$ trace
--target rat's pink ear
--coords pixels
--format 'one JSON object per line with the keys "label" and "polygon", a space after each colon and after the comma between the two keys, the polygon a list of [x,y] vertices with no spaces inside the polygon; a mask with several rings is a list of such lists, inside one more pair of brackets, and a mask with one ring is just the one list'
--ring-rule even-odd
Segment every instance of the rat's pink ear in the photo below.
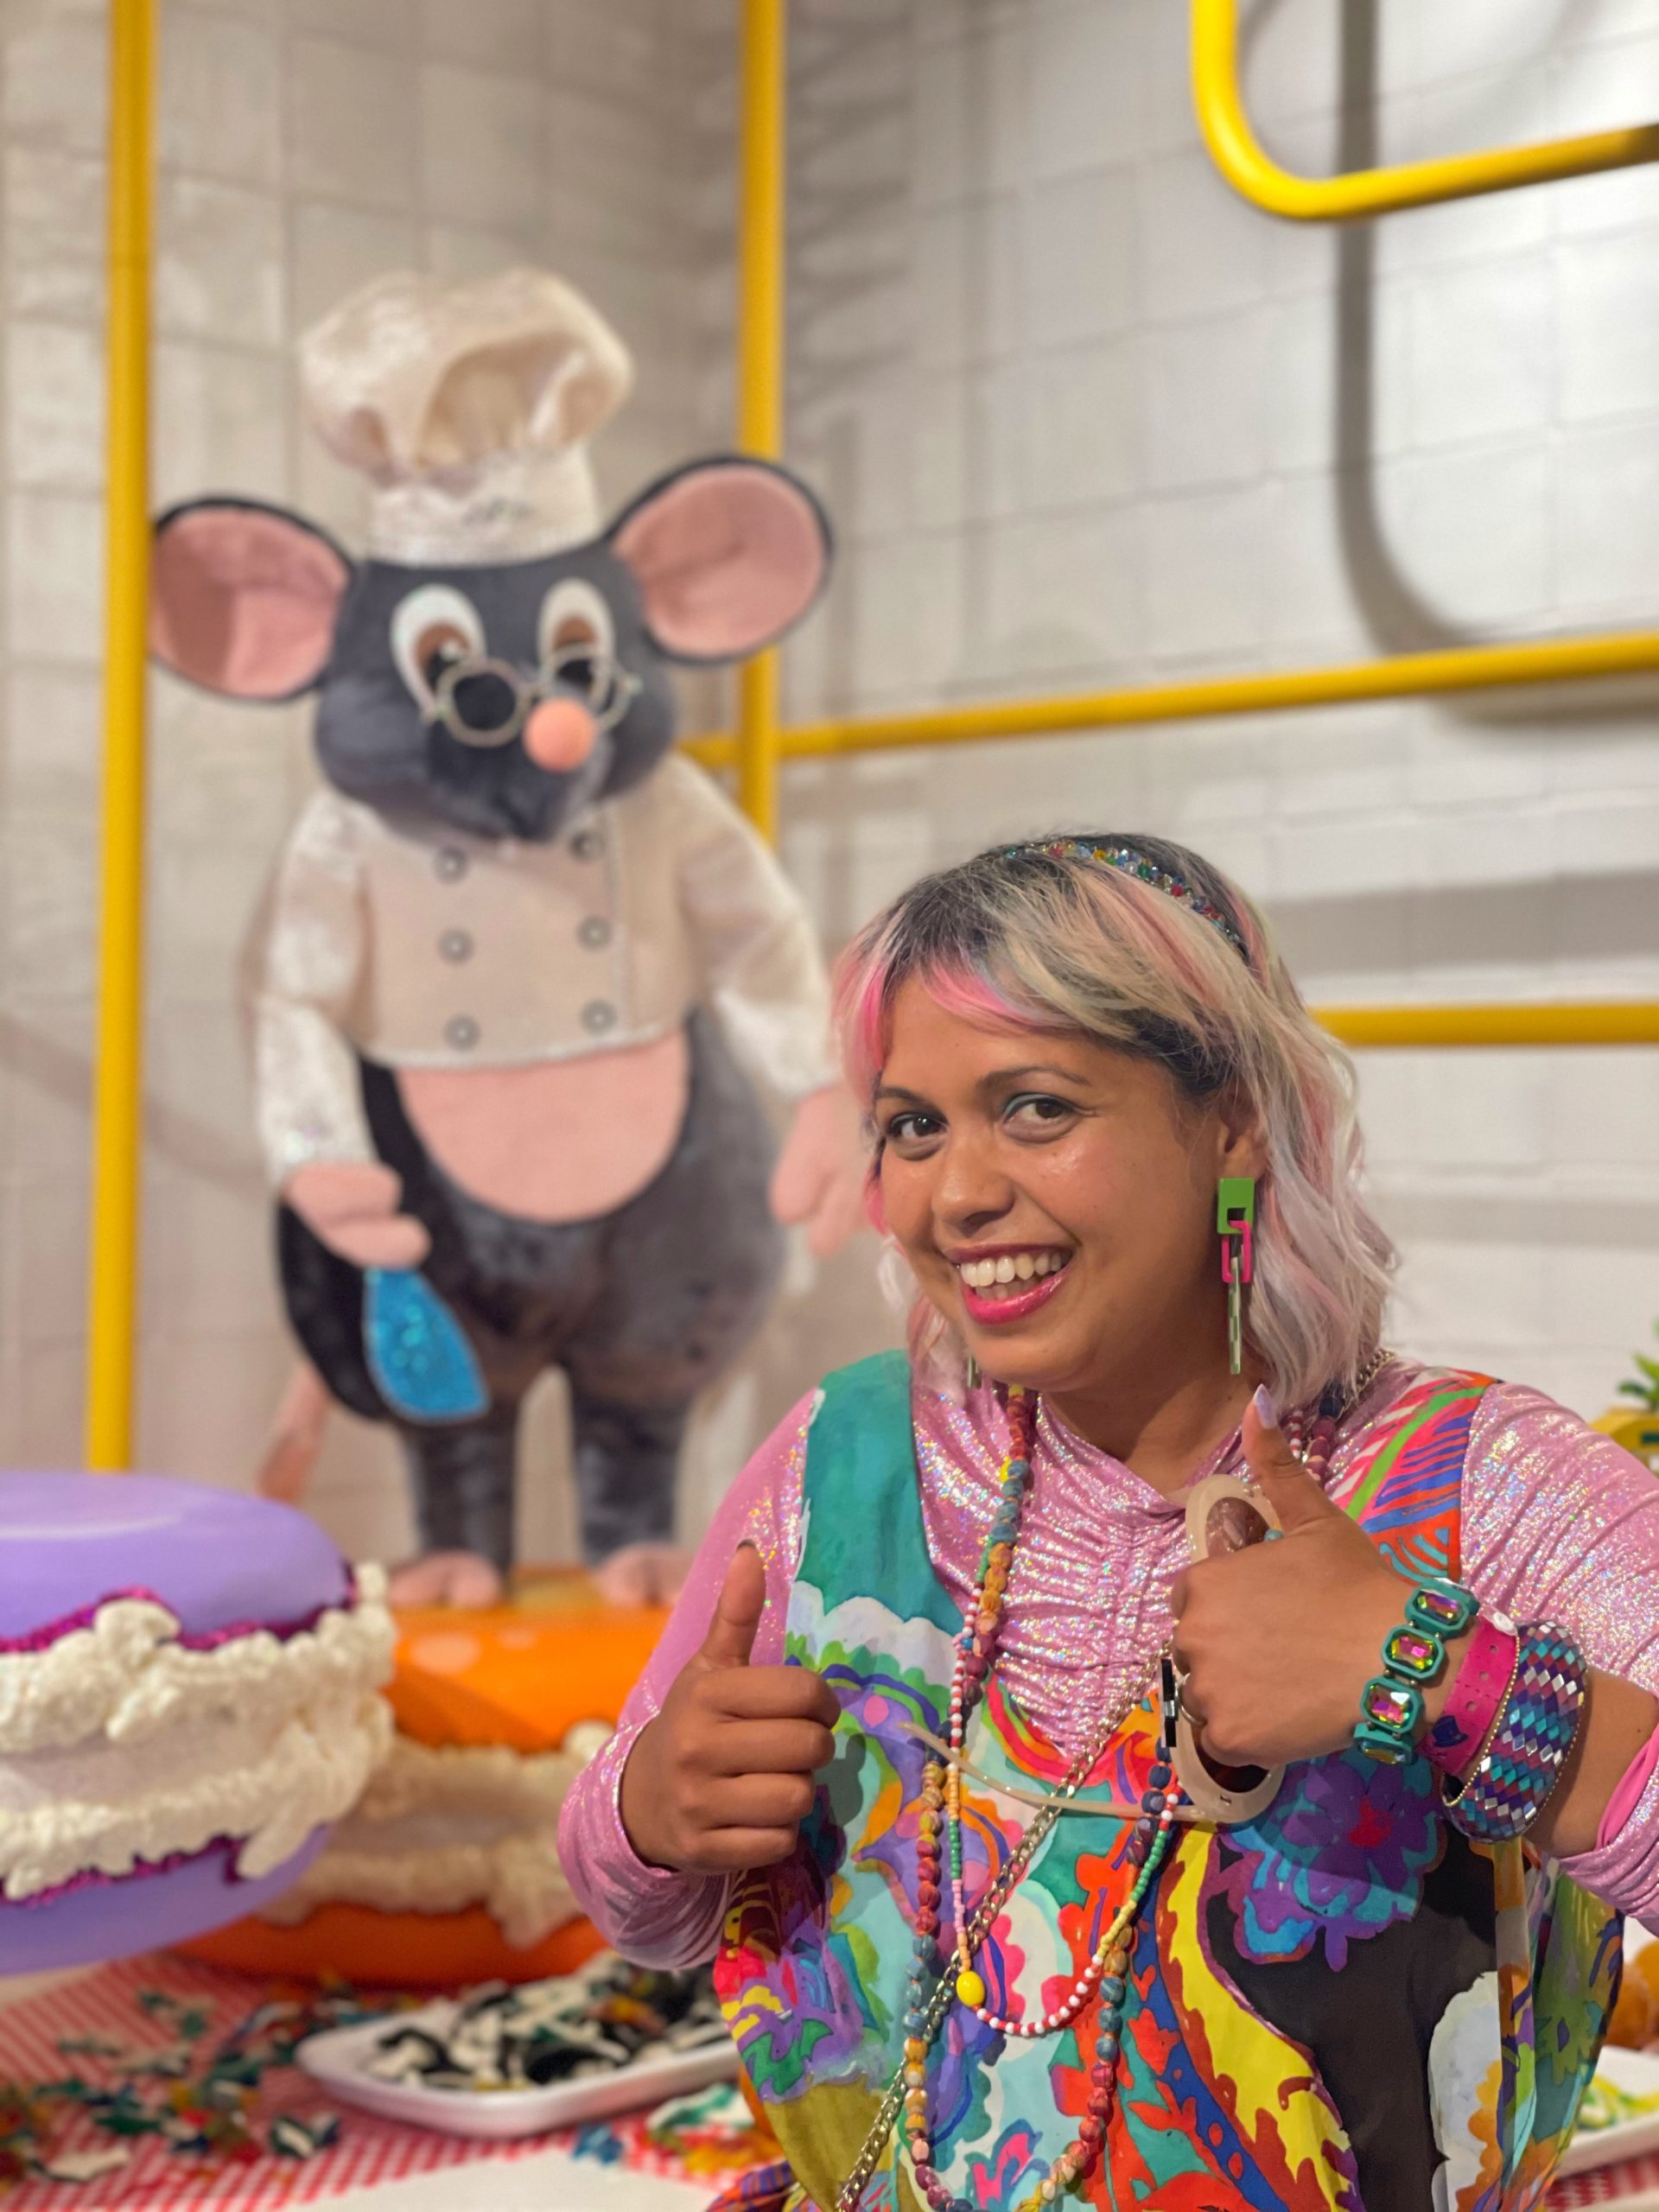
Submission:
{"label": "rat's pink ear", "polygon": [[661,652],[676,660],[711,663],[740,659],[777,640],[806,613],[823,586],[830,566],[830,537],[827,518],[813,494],[791,474],[766,461],[734,456],[696,462],[652,485],[624,512],[608,534],[610,546],[632,572],[641,594],[646,626]]}
{"label": "rat's pink ear", "polygon": [[244,700],[274,702],[296,697],[314,687],[328,664],[340,606],[354,572],[350,559],[323,531],[284,510],[251,501],[209,499],[172,508],[157,521],[152,556],[149,629],[150,651],[166,667],[199,686]]}

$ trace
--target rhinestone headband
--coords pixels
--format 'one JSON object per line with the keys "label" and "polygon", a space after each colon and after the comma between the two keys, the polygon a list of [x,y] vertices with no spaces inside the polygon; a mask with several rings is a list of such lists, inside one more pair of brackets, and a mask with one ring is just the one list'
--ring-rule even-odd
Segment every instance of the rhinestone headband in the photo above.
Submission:
{"label": "rhinestone headband", "polygon": [[1124,845],[1096,845],[1075,837],[1024,844],[1006,849],[1005,857],[1013,858],[1041,853],[1057,858],[1083,858],[1109,866],[1164,893],[1212,926],[1249,966],[1250,958],[1245,943],[1230,918],[1216,905],[1194,890],[1183,878],[1161,868],[1135,849]]}

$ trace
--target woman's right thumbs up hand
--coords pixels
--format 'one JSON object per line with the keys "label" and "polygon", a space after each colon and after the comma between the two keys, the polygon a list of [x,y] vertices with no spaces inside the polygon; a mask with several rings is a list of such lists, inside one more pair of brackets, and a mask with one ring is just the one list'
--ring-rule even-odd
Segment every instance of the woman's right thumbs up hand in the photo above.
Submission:
{"label": "woman's right thumbs up hand", "polygon": [[658,1715],[643,1730],[626,1761],[619,1799],[622,1822],[637,1856],[649,1865],[702,1874],[724,1873],[776,1863],[794,1850],[799,1825],[814,1802],[813,1774],[830,1758],[839,1705],[823,1680],[806,1667],[751,1664],[751,1655],[766,1599],[765,1571],[758,1551],[746,1544],[734,1554],[703,1645],[683,1668]]}

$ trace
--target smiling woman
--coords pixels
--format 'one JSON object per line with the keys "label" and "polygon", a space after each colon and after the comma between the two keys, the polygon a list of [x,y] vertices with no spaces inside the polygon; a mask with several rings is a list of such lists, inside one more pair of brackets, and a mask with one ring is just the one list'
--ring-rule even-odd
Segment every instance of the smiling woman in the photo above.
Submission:
{"label": "smiling woman", "polygon": [[[1255,910],[1193,854],[1144,836],[1131,840],[1058,838],[994,852],[921,883],[860,937],[842,969],[840,998],[856,1090],[875,1102],[877,1143],[870,1198],[877,1219],[916,1185],[895,1169],[923,1151],[887,1103],[919,1061],[931,1081],[955,1061],[926,1027],[946,1018],[1000,1044],[978,1071],[1018,1158],[1061,1152],[1041,1174],[1061,1204],[1084,1203],[1118,1222],[1113,1243],[1159,1305],[1199,1295],[1218,1315],[1225,1306],[1211,1223],[1219,1176],[1240,1173],[1261,1179],[1250,1333],[1265,1372],[1290,1404],[1355,1375],[1377,1339],[1392,1251],[1359,1194],[1351,1070],[1344,1055],[1309,1017]],[[963,1318],[948,1300],[921,1300],[912,1310],[912,1354],[925,1358]],[[1122,1347],[1121,1364],[1139,1366],[1116,1327],[1090,1354],[1097,1370],[1103,1341]],[[1197,1205],[1174,1202],[1172,1174],[1195,1185]],[[1003,1380],[1041,1382],[982,1358]],[[896,1220],[891,1224],[912,1262],[925,1265]],[[1147,1209],[1163,1217],[1150,1243]]]}
{"label": "smiling woman", "polygon": [[739,1478],[622,1729],[567,1801],[561,1843],[577,1892],[620,1948],[664,1965],[712,1956],[747,2069],[785,2149],[779,2204],[1040,2207],[1071,2191],[1097,2205],[1522,2212],[1540,2201],[1594,2063],[1618,1977],[1619,1910],[1659,1915],[1659,1488],[1620,1448],[1531,1389],[1401,1358],[1379,1341],[1392,1252],[1363,1202],[1349,1065],[1309,1016],[1255,908],[1198,855],[1151,838],[1069,834],[988,853],[917,885],[865,931],[843,961],[839,995],[849,1076],[869,1112],[868,1206],[910,1274],[910,1349],[829,1377]]}

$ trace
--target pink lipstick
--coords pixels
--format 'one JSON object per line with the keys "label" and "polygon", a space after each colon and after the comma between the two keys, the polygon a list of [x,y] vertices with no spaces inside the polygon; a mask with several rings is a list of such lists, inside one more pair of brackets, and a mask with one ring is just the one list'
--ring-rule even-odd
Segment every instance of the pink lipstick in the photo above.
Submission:
{"label": "pink lipstick", "polygon": [[1065,1281],[1069,1267],[1033,1281],[1028,1287],[1002,1297],[992,1297],[978,1288],[959,1281],[964,1307],[969,1319],[978,1325],[996,1326],[1019,1320],[1037,1311],[1055,1295]]}

